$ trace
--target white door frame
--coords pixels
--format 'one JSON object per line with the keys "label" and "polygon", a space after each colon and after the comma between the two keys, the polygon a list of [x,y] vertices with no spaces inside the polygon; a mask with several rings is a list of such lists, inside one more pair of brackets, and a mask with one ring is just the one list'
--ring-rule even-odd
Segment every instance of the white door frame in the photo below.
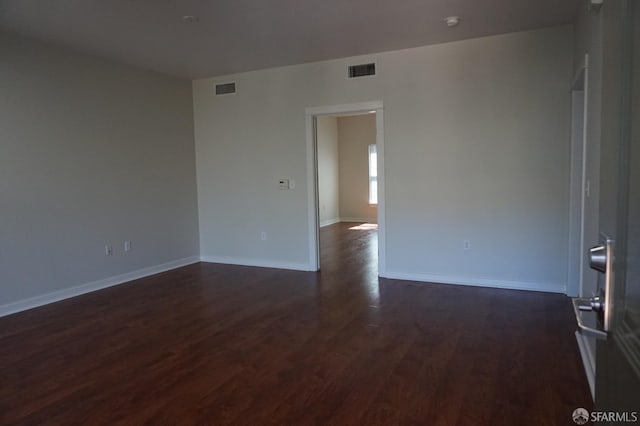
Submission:
{"label": "white door frame", "polygon": [[[589,54],[585,54],[583,66],[578,70],[572,85],[572,101],[576,100],[582,107],[582,111],[578,109],[580,105],[572,104],[572,127],[581,124],[581,129],[571,129],[576,131],[572,136],[571,161],[571,178],[569,234],[569,262],[567,295],[585,297],[591,296],[590,291],[585,288],[585,271],[589,269],[586,263],[587,244],[586,237],[586,228],[587,200],[590,190],[587,180],[588,139],[589,73]],[[592,397],[595,398],[595,373],[596,365],[595,342],[590,338],[576,331],[575,334]],[[578,117],[578,123],[574,119]]]}
{"label": "white door frame", "polygon": [[583,282],[584,278],[586,245],[585,234],[586,195],[588,190],[586,181],[588,122],[588,107],[589,55],[585,54],[584,64],[577,72],[571,88],[572,104],[572,117],[570,195],[569,238],[569,266],[568,271],[567,294],[572,297],[584,296]]}
{"label": "white door frame", "polygon": [[378,199],[377,211],[378,221],[378,275],[383,277],[386,270],[385,210],[385,188],[383,106],[383,101],[371,101],[358,103],[306,108],[306,138],[307,160],[308,224],[309,254],[309,270],[316,271],[320,269],[319,254],[319,214],[317,158],[315,117],[319,116],[376,111],[376,127]]}

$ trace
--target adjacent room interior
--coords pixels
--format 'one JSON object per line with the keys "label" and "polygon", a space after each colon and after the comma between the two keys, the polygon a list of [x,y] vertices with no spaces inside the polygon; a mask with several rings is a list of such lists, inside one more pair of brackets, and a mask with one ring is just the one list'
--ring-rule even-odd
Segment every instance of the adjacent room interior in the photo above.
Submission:
{"label": "adjacent room interior", "polygon": [[570,297],[591,295],[602,278],[584,258],[587,248],[598,242],[603,85],[603,15],[597,0],[498,1],[485,8],[464,0],[458,13],[442,1],[370,3],[333,1],[312,3],[214,2],[88,2],[0,0],[0,423],[257,424],[513,424],[524,417],[537,424],[564,423],[578,406],[593,410],[596,391],[596,340],[578,333]]}
{"label": "adjacent room interior", "polygon": [[[336,239],[345,238],[344,232],[339,230],[349,229],[351,234],[357,233],[374,235],[377,241],[377,211],[378,189],[376,135],[376,121],[375,110],[366,112],[319,116],[314,117],[316,133],[315,140],[318,200],[320,271],[322,267],[323,255],[330,256],[336,253],[323,253],[322,248],[332,250],[333,245],[323,244],[323,238]],[[376,250],[363,250],[363,255],[370,256],[369,261],[377,266],[378,261],[377,244],[376,240]]]}

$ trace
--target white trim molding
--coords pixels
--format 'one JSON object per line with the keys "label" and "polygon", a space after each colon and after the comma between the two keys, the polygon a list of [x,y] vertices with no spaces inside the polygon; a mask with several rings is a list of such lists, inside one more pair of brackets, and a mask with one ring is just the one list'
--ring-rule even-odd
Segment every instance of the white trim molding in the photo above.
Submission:
{"label": "white trim molding", "polygon": [[347,104],[342,104],[330,106],[323,106],[306,108],[305,112],[307,116],[327,115],[334,114],[346,114],[351,113],[366,112],[383,108],[383,101],[369,101],[371,102],[366,102]]}
{"label": "white trim molding", "polygon": [[305,263],[283,262],[261,259],[254,259],[233,257],[215,256],[201,256],[200,261],[203,262],[221,264],[268,268],[302,271],[316,271],[309,268],[309,265]]}
{"label": "white trim molding", "polygon": [[536,291],[566,294],[566,284],[541,283],[535,282],[511,281],[448,276],[431,274],[411,273],[405,273],[392,271],[388,271],[386,274],[382,275],[384,278],[433,283],[470,286],[495,288],[504,289],[523,290]]}
{"label": "white trim molding", "polygon": [[308,264],[305,270],[314,271],[319,270],[319,239],[318,230],[320,226],[318,211],[317,177],[315,121],[315,117],[325,115],[334,115],[376,111],[376,131],[378,186],[378,203],[377,207],[378,219],[378,271],[380,276],[384,276],[386,265],[385,200],[384,137],[384,116],[383,101],[373,101],[356,103],[314,107],[305,108],[305,116],[307,159],[307,185],[308,239],[309,243],[308,250]]}
{"label": "white trim molding", "polygon": [[358,222],[373,223],[377,223],[377,219],[375,218],[359,218],[347,217],[345,218],[340,218],[328,219],[320,221],[320,227],[323,227],[331,225],[338,223],[347,222]]}
{"label": "white trim molding", "polygon": [[372,218],[352,217],[342,217],[341,219],[340,217],[340,222],[360,222],[373,223],[377,223],[377,219],[376,218]]}
{"label": "white trim molding", "polygon": [[59,301],[95,291],[118,285],[127,283],[131,281],[200,262],[198,255],[186,258],[180,259],[157,265],[118,275],[72,287],[21,300],[2,305],[0,305],[0,317],[42,306]]}
{"label": "white trim molding", "polygon": [[334,218],[332,219],[327,219],[320,221],[320,227],[323,227],[342,222],[340,218]]}

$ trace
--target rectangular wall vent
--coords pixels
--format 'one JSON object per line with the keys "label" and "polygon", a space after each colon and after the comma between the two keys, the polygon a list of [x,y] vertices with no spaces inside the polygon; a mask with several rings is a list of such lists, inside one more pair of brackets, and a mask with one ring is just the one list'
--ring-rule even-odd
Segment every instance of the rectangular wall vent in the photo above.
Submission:
{"label": "rectangular wall vent", "polygon": [[218,95],[231,94],[236,93],[236,83],[234,82],[231,82],[227,83],[217,84],[215,87],[216,91],[216,95]]}
{"label": "rectangular wall vent", "polygon": [[355,78],[359,77],[376,75],[376,67],[375,63],[370,63],[366,64],[355,65],[349,66],[349,78]]}

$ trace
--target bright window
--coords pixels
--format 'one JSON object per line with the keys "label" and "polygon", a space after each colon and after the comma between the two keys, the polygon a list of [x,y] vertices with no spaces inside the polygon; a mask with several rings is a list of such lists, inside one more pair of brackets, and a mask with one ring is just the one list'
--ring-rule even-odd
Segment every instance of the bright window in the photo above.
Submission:
{"label": "bright window", "polygon": [[369,173],[369,204],[377,204],[377,192],[378,194],[377,185],[377,149],[375,144],[373,144],[368,146]]}

